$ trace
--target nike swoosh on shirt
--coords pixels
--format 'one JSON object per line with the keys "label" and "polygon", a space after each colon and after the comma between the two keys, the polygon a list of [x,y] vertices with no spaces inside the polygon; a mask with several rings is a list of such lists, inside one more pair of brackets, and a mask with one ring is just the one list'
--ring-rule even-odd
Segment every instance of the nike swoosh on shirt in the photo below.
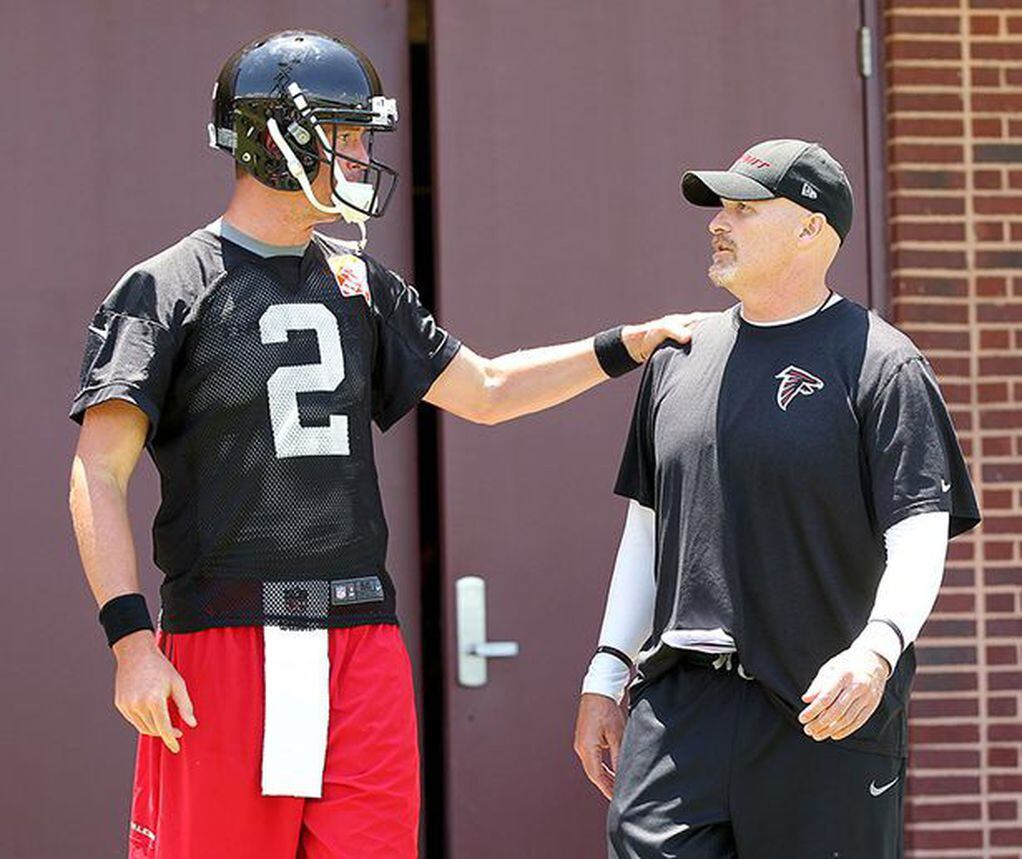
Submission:
{"label": "nike swoosh on shirt", "polygon": [[946,493],[951,489],[952,484],[947,482],[942,479],[941,484],[942,491]]}
{"label": "nike swoosh on shirt", "polygon": [[871,782],[869,788],[870,794],[874,797],[878,797],[880,796],[896,784],[899,780],[900,776],[880,788],[876,786],[875,781]]}

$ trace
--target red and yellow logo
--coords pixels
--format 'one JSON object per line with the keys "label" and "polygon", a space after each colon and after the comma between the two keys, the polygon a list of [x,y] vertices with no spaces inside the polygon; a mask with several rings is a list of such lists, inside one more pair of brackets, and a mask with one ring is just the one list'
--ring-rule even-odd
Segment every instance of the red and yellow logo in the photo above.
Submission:
{"label": "red and yellow logo", "polygon": [[364,260],[352,254],[330,256],[327,261],[330,268],[334,275],[341,293],[345,297],[351,297],[362,296],[370,307],[371,305],[371,295],[368,283],[367,269]]}

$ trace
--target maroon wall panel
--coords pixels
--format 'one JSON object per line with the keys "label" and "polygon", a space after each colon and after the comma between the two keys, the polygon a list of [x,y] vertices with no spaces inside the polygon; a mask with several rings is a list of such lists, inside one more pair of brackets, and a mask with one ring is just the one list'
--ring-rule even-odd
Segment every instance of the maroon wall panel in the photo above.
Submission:
{"label": "maroon wall panel", "polygon": [[[702,0],[578,1],[434,0],[434,32],[438,290],[442,317],[452,330],[483,354],[581,337],[617,322],[639,320],[674,310],[723,307],[733,299],[709,286],[705,272],[710,258],[706,225],[713,212],[680,204],[677,186],[683,167],[726,167],[751,142],[770,137],[819,138],[845,165],[861,201],[865,194],[861,82],[855,66],[859,0],[707,3]],[[444,418],[442,462],[449,688],[447,701],[449,833],[452,859],[600,856],[604,802],[584,779],[570,747],[579,684],[593,646],[625,507],[611,492],[638,378],[632,375],[554,411],[490,430]],[[469,573],[487,578],[490,639],[520,641],[520,657],[490,663],[490,685],[470,690],[454,685],[452,582]],[[836,264],[832,285],[862,302],[868,295],[865,232],[861,218]]]}
{"label": "maroon wall panel", "polygon": [[[78,564],[67,508],[67,475],[77,432],[65,415],[75,388],[87,325],[96,306],[124,270],[217,216],[228,197],[233,174],[230,159],[205,147],[211,85],[223,59],[244,42],[277,28],[310,27],[346,35],[367,50],[408,119],[406,2],[186,0],[156,3],[45,0],[6,4],[0,46],[0,75],[17,106],[2,123],[4,307],[0,320],[4,492],[0,498],[3,621],[0,625],[0,745],[0,855],[14,859],[122,856],[127,830],[133,733],[112,708],[112,663],[95,620],[95,608]],[[418,596],[414,422],[405,422],[380,444],[379,457],[392,533],[391,568],[399,584],[405,629],[417,662]],[[370,249],[401,271],[411,269],[410,136],[406,121],[401,132],[381,142],[382,156],[400,169],[406,179],[385,222],[370,226]],[[143,576],[153,606],[159,576],[152,564],[149,526],[157,501],[154,471],[146,459],[131,487],[131,504]]]}

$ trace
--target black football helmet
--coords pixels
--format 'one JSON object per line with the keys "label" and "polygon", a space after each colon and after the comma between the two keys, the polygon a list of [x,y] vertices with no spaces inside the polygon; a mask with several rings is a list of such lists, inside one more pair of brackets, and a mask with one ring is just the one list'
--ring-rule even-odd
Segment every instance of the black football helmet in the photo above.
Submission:
{"label": "black football helmet", "polygon": [[[367,218],[382,216],[397,184],[397,171],[372,158],[372,134],[376,131],[393,131],[397,122],[397,100],[385,96],[375,68],[362,52],[342,39],[314,31],[294,30],[276,33],[249,43],[231,56],[223,66],[213,90],[209,146],[230,153],[238,164],[264,185],[280,191],[303,191],[311,204],[323,212],[341,215],[345,220],[362,225]],[[367,162],[337,152],[337,128],[343,124],[364,128]],[[324,164],[332,172],[331,199],[325,202],[315,196],[311,184]],[[342,170],[341,161],[361,169],[360,181],[349,181]]]}

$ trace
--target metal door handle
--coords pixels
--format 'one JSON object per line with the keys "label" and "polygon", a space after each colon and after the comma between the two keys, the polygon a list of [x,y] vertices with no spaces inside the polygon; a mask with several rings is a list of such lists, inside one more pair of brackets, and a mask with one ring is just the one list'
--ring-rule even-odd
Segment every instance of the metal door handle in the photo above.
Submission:
{"label": "metal door handle", "polygon": [[483,642],[475,645],[470,652],[474,655],[485,658],[501,658],[514,657],[519,654],[519,647],[518,642],[512,641],[503,641],[499,642]]}
{"label": "metal door handle", "polygon": [[458,662],[458,684],[468,687],[480,687],[487,683],[487,659],[515,657],[519,654],[518,641],[501,641],[491,642],[486,640],[486,596],[485,581],[479,576],[468,576],[457,579],[456,585],[457,636]]}

